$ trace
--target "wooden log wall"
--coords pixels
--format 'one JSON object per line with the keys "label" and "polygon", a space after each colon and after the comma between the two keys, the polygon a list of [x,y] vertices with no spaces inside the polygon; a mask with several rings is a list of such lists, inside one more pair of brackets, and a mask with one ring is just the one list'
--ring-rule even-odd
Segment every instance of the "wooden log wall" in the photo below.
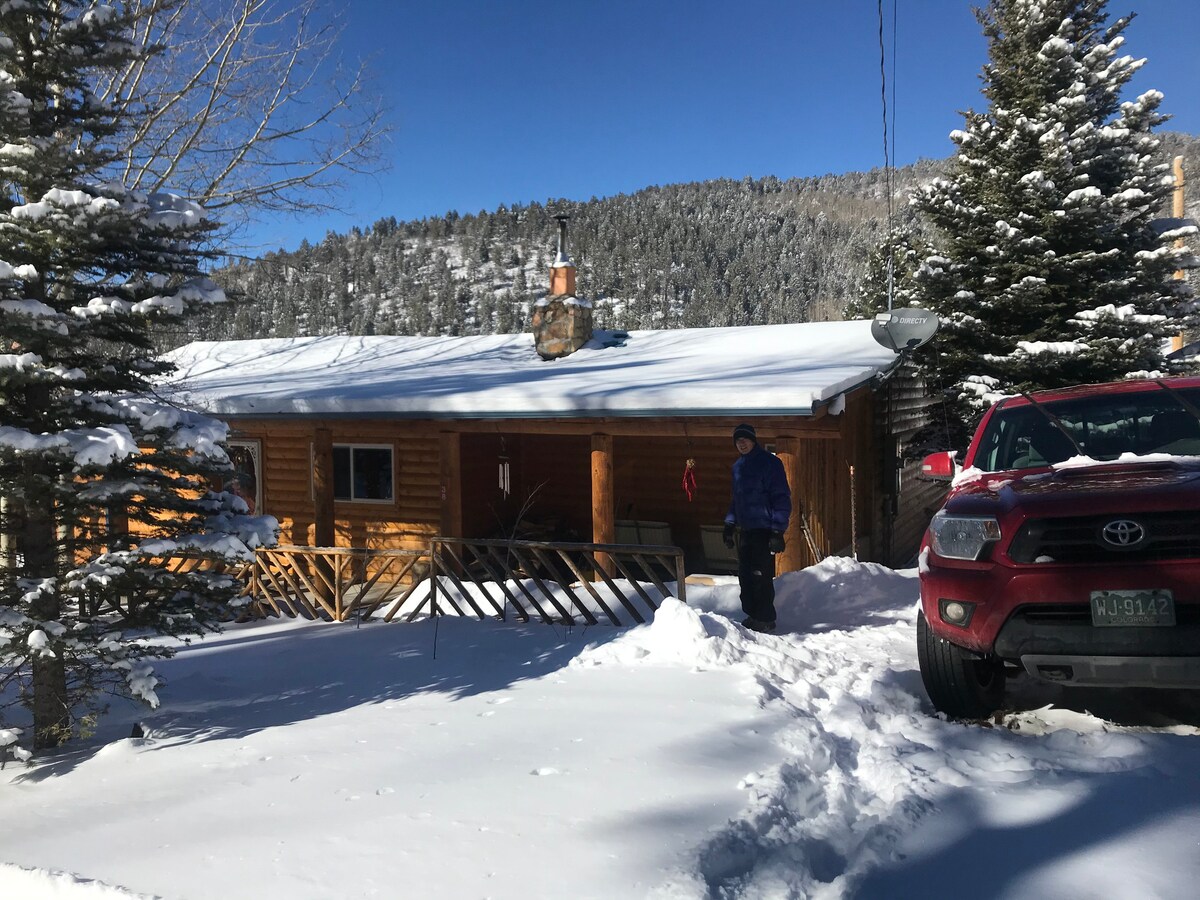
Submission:
{"label": "wooden log wall", "polygon": [[[872,394],[865,389],[848,398],[844,412],[832,418],[839,423],[840,439],[797,440],[797,484],[793,486],[793,505],[804,508],[806,521],[814,541],[822,555],[850,555],[856,550],[860,560],[877,559],[878,548],[873,536],[876,519],[874,509],[878,504],[878,467],[874,436],[871,432],[874,416]],[[801,557],[801,565],[811,564],[812,558],[806,546]]]}
{"label": "wooden log wall", "polygon": [[[464,433],[461,445],[463,509],[463,530],[466,537],[514,537],[515,532],[535,532],[538,539],[550,540],[552,532],[564,539],[572,534],[581,541],[592,541],[590,515],[591,491],[589,471],[590,438],[583,435],[534,435],[498,432],[490,434]],[[502,458],[509,463],[509,492],[506,497],[499,485],[499,469]]]}
{"label": "wooden log wall", "polygon": [[[803,446],[798,463],[800,482],[793,490],[793,503],[798,506],[802,504],[810,532],[821,555],[839,554],[850,544],[849,487],[849,472],[845,465],[845,455],[841,441],[819,441]],[[806,558],[804,564],[810,564],[812,559]]]}
{"label": "wooden log wall", "polygon": [[[498,434],[470,434],[462,436],[461,453],[464,464],[462,468],[463,523],[465,537],[483,538],[509,536],[521,505],[523,493],[519,480],[522,448],[521,443],[515,436],[502,437]],[[500,465],[502,460],[508,464],[509,491],[506,496],[499,483]]]}
{"label": "wooden log wall", "polygon": [[[930,421],[929,408],[936,400],[932,397],[918,368],[909,361],[904,363],[876,393],[876,431],[879,436],[878,447],[880,467],[880,502],[876,509],[873,531],[885,545],[879,549],[878,559],[894,566],[913,565],[922,537],[931,517],[944,499],[946,488],[945,484],[923,481],[919,478],[921,459],[907,458],[906,443]],[[888,455],[897,457],[898,476],[891,475]]]}
{"label": "wooden log wall", "polygon": [[[444,535],[463,535],[463,477],[462,434],[449,430],[444,430],[439,433],[439,532]],[[399,490],[398,485],[393,488]]]}
{"label": "wooden log wall", "polygon": [[[853,463],[859,558],[870,559],[875,551],[870,538],[875,521],[873,509],[878,503],[878,466],[874,450],[872,393],[866,389],[849,398],[843,414],[822,420],[821,436],[815,438],[804,420],[793,420],[791,427],[749,419],[759,430],[760,444],[778,451],[795,447],[793,495],[794,508],[803,504],[811,533],[822,554],[851,553],[851,480],[849,464]],[[683,548],[693,569],[703,563],[700,526],[722,524],[730,503],[731,467],[737,456],[731,437],[677,437],[618,437],[614,444],[616,518],[670,522],[673,542]],[[699,488],[693,501],[689,502],[681,484],[687,458],[695,458]],[[814,561],[806,546],[777,559],[780,565],[805,566]],[[804,541],[797,529],[788,535],[790,544]],[[837,423],[838,431],[828,429],[830,420]]]}
{"label": "wooden log wall", "polygon": [[[664,521],[670,523],[672,542],[683,549],[690,568],[695,572],[703,563],[700,525],[721,525],[729,507],[731,478],[730,468],[737,454],[730,438],[688,438],[681,435],[674,437],[616,437],[613,449],[614,517],[618,520]],[[697,491],[690,502],[681,486],[687,458],[695,458]]]}
{"label": "wooden log wall", "polygon": [[921,460],[910,460],[902,467],[900,500],[893,526],[893,548],[889,564],[897,566],[914,566],[922,537],[933,515],[940,507],[945,498],[947,487],[944,483],[923,481],[918,477],[921,470]]}
{"label": "wooden log wall", "polygon": [[[674,543],[684,549],[691,571],[704,566],[700,526],[722,524],[730,499],[730,469],[737,455],[731,437],[733,424],[722,421],[666,420],[479,422],[423,422],[335,419],[234,421],[236,437],[262,441],[263,511],[281,519],[283,543],[310,546],[316,539],[312,449],[319,429],[328,429],[333,444],[382,444],[394,447],[394,499],[391,503],[334,501],[335,545],[374,549],[419,547],[428,536],[502,537],[593,541],[592,456],[597,434],[602,448],[611,444],[613,518],[668,522]],[[854,463],[860,559],[877,558],[870,537],[878,522],[879,474],[874,398],[865,388],[848,399],[845,412],[816,419],[750,419],[759,430],[760,443],[788,453],[794,498],[805,506],[811,531],[822,553],[849,553],[852,548],[850,463]],[[794,551],[779,559],[792,567],[813,562],[807,548],[796,554],[800,531],[788,534]],[[687,459],[694,459],[698,491],[689,502],[682,483]],[[501,459],[509,463],[509,494],[505,496],[498,482]],[[518,518],[541,531],[532,535],[513,533]],[[444,530],[461,521],[459,536]]]}
{"label": "wooden log wall", "polygon": [[[839,498],[839,506],[845,506],[844,541],[834,547],[843,551],[856,549],[860,559],[878,560],[880,551],[875,531],[875,512],[879,505],[880,471],[878,449],[878,435],[874,434],[876,397],[870,390],[861,390],[849,400],[842,421],[843,434],[841,467],[844,477]],[[851,499],[854,503],[854,516],[851,520]],[[853,465],[853,477],[849,468]],[[851,530],[852,521],[855,531]]]}
{"label": "wooden log wall", "polygon": [[557,540],[580,540],[588,543],[592,540],[590,460],[591,438],[586,435],[521,435],[522,450],[520,476],[523,497],[532,496],[527,517],[538,523],[543,523],[562,534]]}
{"label": "wooden log wall", "polygon": [[307,547],[316,543],[316,507],[313,486],[313,445],[318,427],[330,430],[333,444],[380,444],[393,446],[394,467],[394,499],[391,503],[334,501],[334,540],[337,545],[369,548],[420,547],[426,537],[439,532],[441,511],[439,438],[437,432],[407,433],[403,423],[342,420],[310,420],[257,422],[242,420],[236,421],[234,438],[259,439],[262,443],[263,512],[275,516],[282,525],[281,542]]}

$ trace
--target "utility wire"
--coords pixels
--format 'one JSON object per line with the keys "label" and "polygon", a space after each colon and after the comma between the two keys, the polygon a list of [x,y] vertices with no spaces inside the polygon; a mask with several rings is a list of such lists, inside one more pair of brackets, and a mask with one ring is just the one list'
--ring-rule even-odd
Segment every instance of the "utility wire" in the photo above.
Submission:
{"label": "utility wire", "polygon": [[[896,74],[896,62],[898,54],[897,27],[898,17],[897,0],[893,0],[892,7],[892,56],[891,105],[890,109],[891,127],[891,180],[894,186],[895,177],[896,147],[896,113],[897,109],[896,94],[897,79]],[[888,202],[889,206],[889,219],[892,214],[893,195],[889,194]]]}
{"label": "utility wire", "polygon": [[886,53],[884,29],[885,25],[884,17],[883,0],[877,0],[878,20],[878,38],[880,58],[881,98],[884,172],[888,214],[888,227],[890,232],[893,214],[892,203],[890,152],[889,139],[889,123],[888,82],[886,66]]}
{"label": "utility wire", "polygon": [[883,0],[877,0],[878,20],[878,39],[879,43],[885,187],[887,210],[887,293],[889,314],[893,308],[894,290],[894,257],[893,234],[894,205],[893,162],[895,153],[894,120],[895,98],[895,72],[897,21],[897,0],[892,1],[892,97],[891,110],[892,128],[889,142],[889,112],[886,50],[884,33],[885,25]]}

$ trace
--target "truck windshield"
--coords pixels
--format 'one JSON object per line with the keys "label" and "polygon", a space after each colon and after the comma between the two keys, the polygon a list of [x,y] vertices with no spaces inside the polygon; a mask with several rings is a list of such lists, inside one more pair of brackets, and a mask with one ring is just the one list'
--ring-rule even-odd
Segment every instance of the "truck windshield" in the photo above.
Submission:
{"label": "truck windshield", "polygon": [[[1041,404],[1056,416],[1088,457],[1098,460],[1113,460],[1125,453],[1200,456],[1200,421],[1167,390],[1152,390],[1138,393],[1111,393],[1047,402]],[[982,437],[972,465],[985,471],[998,471],[1049,466],[1077,455],[1070,440],[1033,405],[1021,405],[995,411]],[[1178,390],[1194,405],[1200,406],[1200,389]]]}

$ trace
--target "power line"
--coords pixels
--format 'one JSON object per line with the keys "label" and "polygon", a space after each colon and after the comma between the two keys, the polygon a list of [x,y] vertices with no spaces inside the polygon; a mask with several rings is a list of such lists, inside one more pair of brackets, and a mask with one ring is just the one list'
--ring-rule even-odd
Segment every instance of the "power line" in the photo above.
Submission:
{"label": "power line", "polygon": [[877,0],[878,20],[878,36],[880,55],[881,96],[885,187],[887,210],[887,284],[888,312],[893,308],[894,252],[893,240],[894,197],[895,113],[895,82],[897,19],[897,0],[892,1],[892,75],[891,84],[892,92],[890,142],[889,147],[889,113],[886,51],[884,31],[885,27],[883,0]]}
{"label": "power line", "polygon": [[888,82],[886,68],[886,56],[884,32],[884,21],[883,0],[877,0],[878,18],[878,33],[881,92],[882,127],[885,187],[887,191],[888,209],[888,225],[890,231],[892,212],[890,181],[891,176],[889,138],[889,108],[887,92]]}

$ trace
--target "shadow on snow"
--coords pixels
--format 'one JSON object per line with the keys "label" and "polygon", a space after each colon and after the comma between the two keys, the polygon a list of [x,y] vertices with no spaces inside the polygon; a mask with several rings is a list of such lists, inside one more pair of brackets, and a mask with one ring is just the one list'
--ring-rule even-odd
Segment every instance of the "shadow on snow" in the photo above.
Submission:
{"label": "shadow on snow", "polygon": [[304,622],[280,624],[275,621],[237,626],[181,649],[174,658],[157,663],[163,707],[151,712],[123,700],[104,717],[90,745],[39,759],[38,765],[17,780],[38,781],[69,772],[110,742],[128,737],[134,724],[140,722],[154,740],[147,749],[167,749],[180,743],[244,737],[262,730],[308,720],[362,706],[423,694],[447,694],[454,700],[494,691],[559,670],[587,646],[607,642],[623,632],[621,628],[523,624],[447,617],[402,624],[370,623],[357,628],[347,624]]}

